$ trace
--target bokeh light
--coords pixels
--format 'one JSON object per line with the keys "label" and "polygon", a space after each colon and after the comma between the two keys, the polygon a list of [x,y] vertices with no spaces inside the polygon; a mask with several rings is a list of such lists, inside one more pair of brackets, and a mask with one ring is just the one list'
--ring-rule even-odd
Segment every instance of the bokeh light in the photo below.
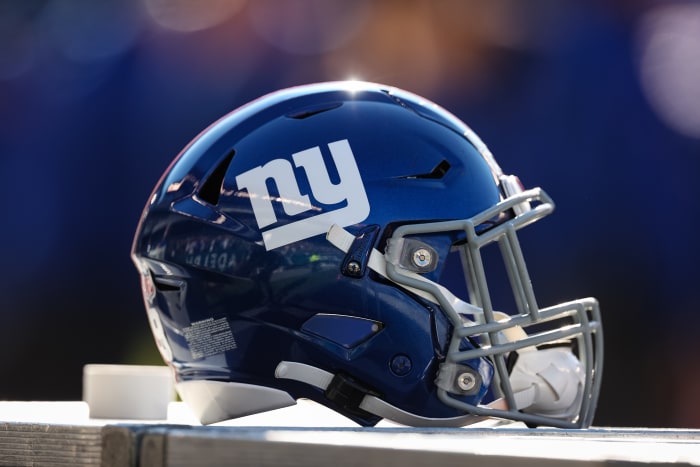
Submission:
{"label": "bokeh light", "polygon": [[660,5],[648,12],[642,20],[638,31],[640,71],[641,81],[647,97],[660,118],[673,130],[690,137],[700,138],[700,5],[696,1],[687,3]]}
{"label": "bokeh light", "polygon": [[255,31],[268,43],[288,53],[304,55],[318,54],[336,49],[358,34],[369,16],[374,13],[370,2],[366,0],[358,0],[351,2],[332,0],[287,0],[282,2],[275,0],[256,0],[250,4],[249,17]]}
{"label": "bokeh light", "polygon": [[224,23],[234,15],[246,4],[246,0],[207,0],[203,2],[196,0],[143,0],[146,8],[153,21],[164,28],[175,31],[184,33],[204,30]]}

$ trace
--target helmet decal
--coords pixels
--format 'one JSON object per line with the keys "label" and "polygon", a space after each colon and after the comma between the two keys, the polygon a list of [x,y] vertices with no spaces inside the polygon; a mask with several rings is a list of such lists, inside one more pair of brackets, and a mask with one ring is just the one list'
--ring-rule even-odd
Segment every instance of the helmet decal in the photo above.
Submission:
{"label": "helmet decal", "polygon": [[[250,200],[258,227],[262,232],[264,243],[267,251],[320,234],[326,233],[331,225],[336,224],[344,227],[361,222],[369,215],[370,207],[362,179],[348,139],[328,143],[328,147],[339,176],[339,182],[335,185],[331,179],[319,146],[307,149],[293,154],[292,159],[296,168],[300,168],[304,171],[316,203],[330,206],[345,202],[345,206],[329,209],[314,205],[307,194],[302,194],[291,162],[285,159],[275,159],[236,176],[236,180],[239,190],[247,190],[247,195],[239,191],[238,196],[247,196]],[[276,226],[278,220],[272,202],[280,203],[286,215],[292,217],[314,209],[322,212],[287,224]],[[280,196],[271,196],[267,188],[267,179],[273,179]]]}
{"label": "helmet decal", "polygon": [[213,319],[212,317],[194,322],[189,326],[183,328],[183,333],[191,353],[193,359],[198,359],[232,350],[238,347],[229,323],[225,318]]}

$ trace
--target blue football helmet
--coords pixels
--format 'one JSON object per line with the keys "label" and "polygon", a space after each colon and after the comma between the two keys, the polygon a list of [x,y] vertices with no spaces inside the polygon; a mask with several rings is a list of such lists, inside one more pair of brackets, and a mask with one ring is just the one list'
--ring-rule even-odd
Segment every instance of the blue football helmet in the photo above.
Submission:
{"label": "blue football helmet", "polygon": [[504,175],[484,143],[464,123],[434,103],[403,90],[365,82],[333,82],[296,87],[269,94],[226,115],[195,138],[165,171],[143,212],[133,244],[132,258],[140,273],[145,307],[159,351],[176,374],[178,394],[206,424],[292,405],[299,397],[314,400],[367,427],[384,418],[408,426],[464,426],[487,417],[521,421],[531,426],[589,427],[598,397],[603,357],[601,324],[597,300],[588,297],[541,309],[537,304],[516,232],[553,211],[553,201],[539,188],[525,190],[516,177]]}

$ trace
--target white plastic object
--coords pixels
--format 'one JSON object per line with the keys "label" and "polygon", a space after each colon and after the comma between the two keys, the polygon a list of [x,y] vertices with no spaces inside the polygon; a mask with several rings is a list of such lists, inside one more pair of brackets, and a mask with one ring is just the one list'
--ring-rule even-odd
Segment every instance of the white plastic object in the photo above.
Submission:
{"label": "white plastic object", "polygon": [[176,384],[177,392],[200,422],[205,425],[295,405],[296,402],[287,392],[263,386],[242,383],[204,380],[182,381]]}
{"label": "white plastic object", "polygon": [[517,408],[528,412],[565,420],[572,420],[579,411],[583,396],[584,376],[581,363],[569,348],[560,347],[519,352],[518,358],[510,376],[510,380],[515,397]]}
{"label": "white plastic object", "polygon": [[91,418],[112,419],[157,420],[167,420],[168,405],[174,398],[174,380],[172,370],[166,366],[99,364],[86,364],[83,369],[83,400],[88,404]]}

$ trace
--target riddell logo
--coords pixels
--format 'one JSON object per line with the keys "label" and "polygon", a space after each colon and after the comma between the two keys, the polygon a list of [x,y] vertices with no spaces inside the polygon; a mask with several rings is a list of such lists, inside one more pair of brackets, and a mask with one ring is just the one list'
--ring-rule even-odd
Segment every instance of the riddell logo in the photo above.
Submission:
{"label": "riddell logo", "polygon": [[[270,250],[326,232],[335,223],[343,227],[362,222],[369,215],[370,207],[363,183],[353,154],[347,139],[327,144],[339,177],[339,182],[334,184],[331,180],[319,146],[292,154],[294,165],[286,159],[275,159],[241,174],[236,177],[238,188],[247,190],[259,229],[261,229],[266,250]],[[324,212],[280,226],[275,226],[278,221],[274,208],[273,202],[281,205],[286,215],[293,217],[311,210],[323,210]],[[312,204],[308,194],[302,194],[295,173],[295,168],[304,170],[311,192],[316,203]],[[266,185],[269,179],[273,180],[278,192],[279,196],[270,196]],[[329,211],[318,205],[330,206],[345,202],[344,206]]]}

